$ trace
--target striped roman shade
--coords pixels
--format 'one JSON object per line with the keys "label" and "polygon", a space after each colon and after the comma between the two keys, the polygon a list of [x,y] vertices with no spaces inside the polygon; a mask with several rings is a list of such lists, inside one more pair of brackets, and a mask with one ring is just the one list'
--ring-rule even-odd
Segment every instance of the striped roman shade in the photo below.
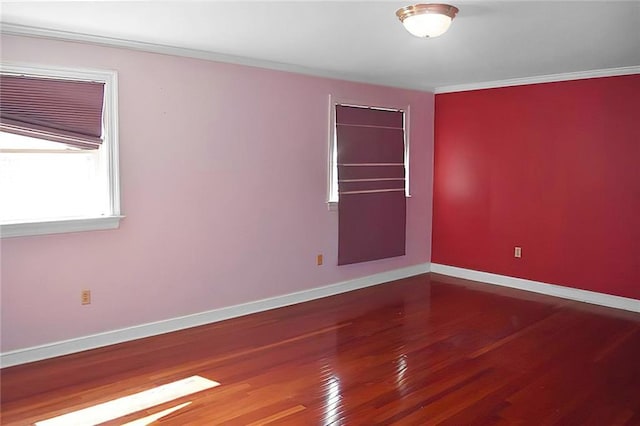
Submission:
{"label": "striped roman shade", "polygon": [[398,256],[405,254],[406,226],[405,176],[404,159],[404,112],[395,110],[385,110],[362,107],[336,105],[336,124],[339,202],[339,237],[338,264],[342,265]]}
{"label": "striped roman shade", "polygon": [[102,142],[102,121],[104,90],[104,83],[99,82],[77,81],[0,74],[0,131],[63,143],[73,146],[88,149],[98,149]]}

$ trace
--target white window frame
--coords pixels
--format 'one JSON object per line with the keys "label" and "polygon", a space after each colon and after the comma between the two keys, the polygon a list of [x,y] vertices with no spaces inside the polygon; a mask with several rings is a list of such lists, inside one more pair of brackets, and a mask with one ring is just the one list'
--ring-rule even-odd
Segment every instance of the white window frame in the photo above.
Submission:
{"label": "white window frame", "polygon": [[337,146],[336,123],[336,105],[350,105],[375,108],[385,110],[399,110],[403,111],[404,121],[403,125],[404,141],[405,192],[406,198],[410,198],[410,183],[409,179],[410,153],[410,105],[399,105],[391,104],[379,105],[360,100],[347,99],[329,95],[329,126],[327,176],[327,195],[326,200],[328,210],[338,210],[337,187]]}
{"label": "white window frame", "polygon": [[14,63],[2,62],[0,66],[0,71],[4,74],[11,74],[85,81],[95,81],[104,82],[103,133],[104,139],[103,146],[99,149],[106,149],[108,178],[109,214],[104,216],[44,221],[14,223],[0,225],[0,237],[3,238],[98,230],[115,229],[119,227],[120,220],[125,217],[121,215],[120,202],[118,132],[118,80],[116,71],[106,70],[82,69]]}

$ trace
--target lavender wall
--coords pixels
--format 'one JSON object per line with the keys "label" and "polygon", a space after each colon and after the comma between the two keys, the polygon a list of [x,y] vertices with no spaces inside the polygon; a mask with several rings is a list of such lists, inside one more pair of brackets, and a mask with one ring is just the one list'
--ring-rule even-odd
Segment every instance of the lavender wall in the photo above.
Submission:
{"label": "lavender wall", "polygon": [[[118,230],[7,239],[1,240],[2,344],[3,352],[190,314],[322,286],[421,263],[430,260],[433,138],[433,94],[333,80],[207,61],[50,40],[2,36],[2,60],[85,68],[112,69],[119,72],[120,156],[123,220]],[[326,209],[328,95],[378,104],[411,104],[411,198],[407,202],[407,256],[337,268],[337,212]],[[92,306],[81,306],[78,297],[82,288],[92,289]],[[315,266],[317,253],[325,254],[325,266]]]}

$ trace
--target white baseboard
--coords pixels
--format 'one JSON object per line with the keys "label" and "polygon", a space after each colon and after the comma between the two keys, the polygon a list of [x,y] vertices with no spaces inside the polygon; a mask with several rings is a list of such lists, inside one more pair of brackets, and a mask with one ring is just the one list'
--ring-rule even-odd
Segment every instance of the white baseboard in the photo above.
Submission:
{"label": "white baseboard", "polygon": [[445,265],[432,263],[430,271],[436,273],[476,281],[524,290],[582,302],[620,309],[636,312],[640,312],[640,300],[567,287],[524,279],[467,269]]}
{"label": "white baseboard", "polygon": [[43,345],[11,351],[0,354],[0,364],[2,368],[55,357],[170,332],[211,323],[321,298],[380,284],[429,272],[430,267],[429,263],[412,266],[316,288],[237,305],[189,315],[135,326]]}

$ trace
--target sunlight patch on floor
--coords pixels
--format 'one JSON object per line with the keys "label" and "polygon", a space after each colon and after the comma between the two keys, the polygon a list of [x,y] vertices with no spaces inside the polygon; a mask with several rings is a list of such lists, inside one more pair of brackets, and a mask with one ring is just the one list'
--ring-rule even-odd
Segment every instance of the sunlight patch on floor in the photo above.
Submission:
{"label": "sunlight patch on floor", "polygon": [[[193,376],[163,385],[144,391],[92,406],[76,411],[35,423],[36,426],[44,426],[95,425],[162,404],[188,395],[218,386],[220,383],[198,376]],[[132,423],[137,426],[149,423]]]}
{"label": "sunlight patch on floor", "polygon": [[187,402],[151,415],[122,425],[123,426],[146,426],[163,417],[174,412],[179,410],[184,407],[192,403],[191,401]]}

